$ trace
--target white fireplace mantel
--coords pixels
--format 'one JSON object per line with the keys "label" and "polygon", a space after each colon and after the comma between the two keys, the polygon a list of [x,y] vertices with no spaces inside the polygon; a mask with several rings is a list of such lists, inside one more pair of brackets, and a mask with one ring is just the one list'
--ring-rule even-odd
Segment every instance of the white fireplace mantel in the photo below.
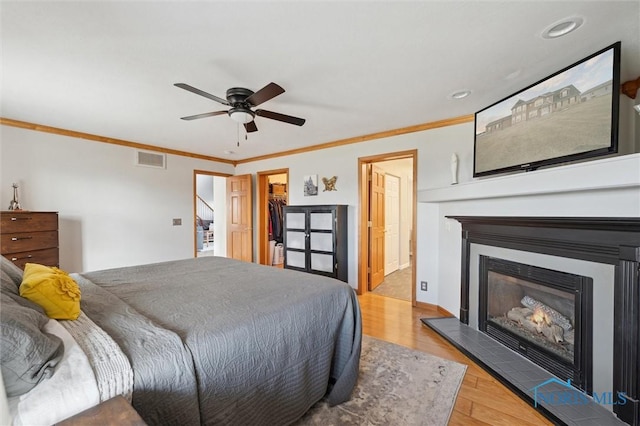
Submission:
{"label": "white fireplace mantel", "polygon": [[417,196],[418,202],[431,203],[438,203],[470,200],[526,196],[546,194],[557,194],[573,192],[610,190],[636,188],[640,189],[640,153],[636,153],[544,169],[534,171],[489,178],[484,178],[440,188],[420,190]]}

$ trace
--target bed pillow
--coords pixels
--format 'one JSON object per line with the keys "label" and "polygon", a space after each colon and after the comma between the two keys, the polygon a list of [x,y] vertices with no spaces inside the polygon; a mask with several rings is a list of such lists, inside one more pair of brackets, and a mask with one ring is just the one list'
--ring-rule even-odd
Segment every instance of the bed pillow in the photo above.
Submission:
{"label": "bed pillow", "polygon": [[0,362],[3,380],[6,391],[8,397],[21,395],[29,391],[44,379],[52,376],[56,366],[64,354],[64,348],[61,339],[56,336],[43,332],[43,328],[49,320],[46,316],[32,309],[20,305],[3,292],[0,296],[2,308],[0,312],[0,320],[2,331],[0,335]]}
{"label": "bed pillow", "polygon": [[[15,294],[18,294],[18,289],[21,283],[22,279],[23,271],[11,261],[3,256],[0,256],[0,266],[2,286],[2,290],[13,290],[15,287]],[[13,287],[9,285],[13,283]]]}
{"label": "bed pillow", "polygon": [[21,296],[41,306],[49,318],[58,319],[73,320],[77,319],[80,313],[80,290],[76,282],[66,272],[54,267],[49,267],[42,265],[28,262],[25,266],[22,282],[19,290]]}

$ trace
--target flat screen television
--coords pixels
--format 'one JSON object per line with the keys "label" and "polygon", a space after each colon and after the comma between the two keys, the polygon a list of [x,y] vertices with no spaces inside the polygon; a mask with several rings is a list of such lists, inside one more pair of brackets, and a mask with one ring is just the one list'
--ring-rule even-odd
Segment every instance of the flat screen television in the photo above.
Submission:
{"label": "flat screen television", "polygon": [[618,122],[620,82],[620,57],[621,43],[617,42],[480,111],[475,114],[474,163],[474,177],[517,171],[530,171],[542,167],[616,153],[618,149]]}

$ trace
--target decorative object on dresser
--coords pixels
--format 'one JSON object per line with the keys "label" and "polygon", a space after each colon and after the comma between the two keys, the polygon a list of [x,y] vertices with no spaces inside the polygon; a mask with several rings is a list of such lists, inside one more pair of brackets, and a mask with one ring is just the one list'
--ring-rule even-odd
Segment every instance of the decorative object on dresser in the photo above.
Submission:
{"label": "decorative object on dresser", "polygon": [[285,268],[333,277],[348,283],[348,272],[347,205],[314,205],[310,206],[283,206],[284,222],[284,236]]}
{"label": "decorative object on dresser", "polygon": [[9,205],[8,210],[22,210],[21,206],[18,200],[18,193],[17,188],[18,190],[18,185],[14,182],[12,186],[13,188],[13,198]]}
{"label": "decorative object on dresser", "polygon": [[49,266],[59,266],[58,231],[58,212],[43,212],[17,211],[4,211],[0,213],[0,253],[22,269],[27,262],[42,264]]}

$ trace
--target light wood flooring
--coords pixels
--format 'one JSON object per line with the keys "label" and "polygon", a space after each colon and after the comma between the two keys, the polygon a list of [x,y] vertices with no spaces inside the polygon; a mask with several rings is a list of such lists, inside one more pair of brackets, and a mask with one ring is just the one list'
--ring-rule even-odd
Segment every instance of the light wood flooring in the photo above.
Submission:
{"label": "light wood flooring", "polygon": [[434,309],[413,308],[410,302],[369,293],[359,296],[362,312],[364,334],[468,365],[468,367],[451,416],[449,425],[459,426],[482,425],[553,425],[545,417],[495,379],[436,333],[421,323],[419,318],[443,316]]}

